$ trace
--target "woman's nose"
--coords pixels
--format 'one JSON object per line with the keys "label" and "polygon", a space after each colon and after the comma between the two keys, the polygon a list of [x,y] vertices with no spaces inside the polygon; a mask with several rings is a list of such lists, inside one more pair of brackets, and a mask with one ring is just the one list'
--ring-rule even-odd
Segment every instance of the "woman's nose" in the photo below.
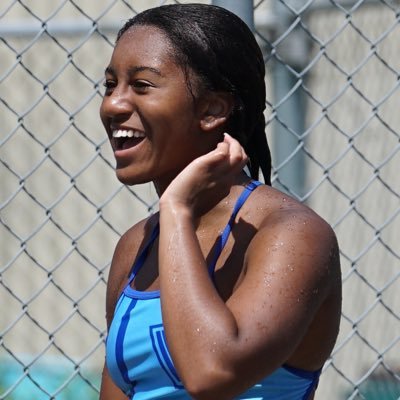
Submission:
{"label": "woman's nose", "polygon": [[111,118],[123,117],[132,114],[134,108],[132,100],[129,96],[128,90],[121,88],[115,87],[111,94],[104,94],[103,101],[101,107],[101,114],[106,117]]}

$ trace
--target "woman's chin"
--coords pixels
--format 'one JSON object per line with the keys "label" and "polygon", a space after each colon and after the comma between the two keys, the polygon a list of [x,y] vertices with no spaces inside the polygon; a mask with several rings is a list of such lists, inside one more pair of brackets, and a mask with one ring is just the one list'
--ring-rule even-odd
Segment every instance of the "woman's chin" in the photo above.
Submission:
{"label": "woman's chin", "polygon": [[149,179],[143,176],[133,174],[129,174],[125,171],[117,169],[116,172],[116,176],[117,178],[122,184],[130,186],[140,184],[146,183],[150,181]]}

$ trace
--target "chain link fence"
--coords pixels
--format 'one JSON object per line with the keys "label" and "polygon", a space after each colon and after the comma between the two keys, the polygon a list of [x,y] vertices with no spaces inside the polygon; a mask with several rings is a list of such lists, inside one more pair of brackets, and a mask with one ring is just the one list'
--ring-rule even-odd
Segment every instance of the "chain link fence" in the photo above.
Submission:
{"label": "chain link fence", "polygon": [[[117,30],[128,17],[146,8],[170,2],[137,0],[59,1],[3,0],[0,6],[0,182],[0,399],[94,399],[98,397],[100,373],[104,358],[105,320],[104,302],[106,282],[112,252],[119,237],[127,228],[156,209],[157,198],[151,185],[122,187],[114,176],[112,155],[98,117],[104,67],[108,62]],[[398,240],[400,229],[400,182],[398,175],[400,160],[400,54],[400,4],[394,0],[254,0],[255,34],[265,53],[268,92],[265,130],[273,148],[274,184],[311,206],[335,228],[340,244],[343,275],[343,311],[341,329],[335,349],[323,372],[316,399],[400,399],[400,302],[398,296],[400,277],[400,254]]]}

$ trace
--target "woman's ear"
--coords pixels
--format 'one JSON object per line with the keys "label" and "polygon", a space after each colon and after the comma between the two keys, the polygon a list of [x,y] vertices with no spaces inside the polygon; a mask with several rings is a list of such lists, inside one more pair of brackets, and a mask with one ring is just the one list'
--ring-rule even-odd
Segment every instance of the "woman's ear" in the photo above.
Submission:
{"label": "woman's ear", "polygon": [[202,100],[201,112],[200,119],[200,126],[203,131],[211,131],[217,128],[222,126],[227,120],[233,109],[234,105],[234,101],[233,97],[230,93],[222,92],[208,92],[204,96]]}

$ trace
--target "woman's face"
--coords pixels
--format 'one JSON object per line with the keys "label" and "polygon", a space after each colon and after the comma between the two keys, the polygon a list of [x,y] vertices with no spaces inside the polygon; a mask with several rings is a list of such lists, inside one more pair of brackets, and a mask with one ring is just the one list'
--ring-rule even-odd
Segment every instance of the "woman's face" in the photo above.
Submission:
{"label": "woman's face", "polygon": [[115,48],[105,74],[105,94],[100,110],[100,115],[113,149],[116,160],[116,170],[118,179],[125,184],[133,184],[154,181],[158,190],[162,191],[176,175],[192,160],[210,149],[204,138],[199,125],[199,106],[189,91],[184,71],[174,62],[171,44],[167,37],[157,28],[146,26],[136,26],[125,32],[119,40]]}

